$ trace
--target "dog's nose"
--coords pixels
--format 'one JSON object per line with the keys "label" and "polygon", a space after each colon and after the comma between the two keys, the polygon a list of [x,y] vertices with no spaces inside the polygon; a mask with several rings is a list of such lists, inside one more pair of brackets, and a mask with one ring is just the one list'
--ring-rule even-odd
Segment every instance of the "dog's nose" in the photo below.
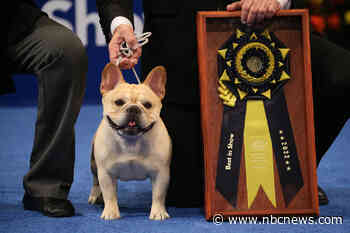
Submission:
{"label": "dog's nose", "polygon": [[129,107],[126,111],[127,111],[127,113],[135,115],[140,114],[141,111],[140,110],[137,106],[133,106]]}

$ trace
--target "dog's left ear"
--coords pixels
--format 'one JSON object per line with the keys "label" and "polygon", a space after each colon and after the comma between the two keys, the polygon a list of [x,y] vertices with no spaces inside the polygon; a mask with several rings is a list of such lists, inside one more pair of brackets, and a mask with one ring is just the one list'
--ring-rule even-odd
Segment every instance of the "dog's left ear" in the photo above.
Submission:
{"label": "dog's left ear", "polygon": [[152,90],[161,100],[164,98],[165,94],[165,89],[167,76],[165,67],[161,66],[156,66],[158,67],[153,68],[151,72],[148,75],[146,79],[143,83],[149,86]]}
{"label": "dog's left ear", "polygon": [[102,72],[102,78],[100,86],[100,91],[102,95],[103,95],[114,88],[118,83],[120,83],[125,82],[125,81],[119,67],[112,63],[108,63]]}

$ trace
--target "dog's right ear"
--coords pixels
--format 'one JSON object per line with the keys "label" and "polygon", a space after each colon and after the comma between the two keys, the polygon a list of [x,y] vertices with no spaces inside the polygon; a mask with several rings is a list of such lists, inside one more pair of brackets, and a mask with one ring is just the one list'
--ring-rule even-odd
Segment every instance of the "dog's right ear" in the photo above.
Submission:
{"label": "dog's right ear", "polygon": [[119,68],[115,64],[111,63],[110,63],[106,65],[102,73],[102,78],[100,87],[100,91],[102,95],[103,95],[114,88],[117,84],[125,82],[125,81],[121,72]]}

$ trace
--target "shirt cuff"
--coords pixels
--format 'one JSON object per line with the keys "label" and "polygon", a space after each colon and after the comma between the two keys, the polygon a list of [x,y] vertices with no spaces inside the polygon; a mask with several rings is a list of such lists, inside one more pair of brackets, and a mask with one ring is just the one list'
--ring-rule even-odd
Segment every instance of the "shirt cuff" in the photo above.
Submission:
{"label": "shirt cuff", "polygon": [[114,31],[119,25],[123,24],[130,25],[133,29],[133,26],[129,19],[125,17],[121,16],[117,16],[119,17],[116,17],[112,20],[110,28],[111,32],[112,35]]}
{"label": "shirt cuff", "polygon": [[286,9],[290,9],[291,5],[291,0],[276,0],[280,3],[281,9],[286,10]]}

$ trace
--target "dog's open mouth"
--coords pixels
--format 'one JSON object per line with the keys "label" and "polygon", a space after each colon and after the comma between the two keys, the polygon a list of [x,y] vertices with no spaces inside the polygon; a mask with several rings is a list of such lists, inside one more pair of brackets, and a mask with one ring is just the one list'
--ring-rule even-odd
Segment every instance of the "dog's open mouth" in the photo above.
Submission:
{"label": "dog's open mouth", "polygon": [[107,118],[109,125],[121,135],[134,136],[138,136],[143,134],[150,130],[154,126],[155,122],[153,122],[147,126],[145,127],[141,127],[137,124],[136,120],[131,119],[124,124],[119,126],[108,116],[107,117]]}

